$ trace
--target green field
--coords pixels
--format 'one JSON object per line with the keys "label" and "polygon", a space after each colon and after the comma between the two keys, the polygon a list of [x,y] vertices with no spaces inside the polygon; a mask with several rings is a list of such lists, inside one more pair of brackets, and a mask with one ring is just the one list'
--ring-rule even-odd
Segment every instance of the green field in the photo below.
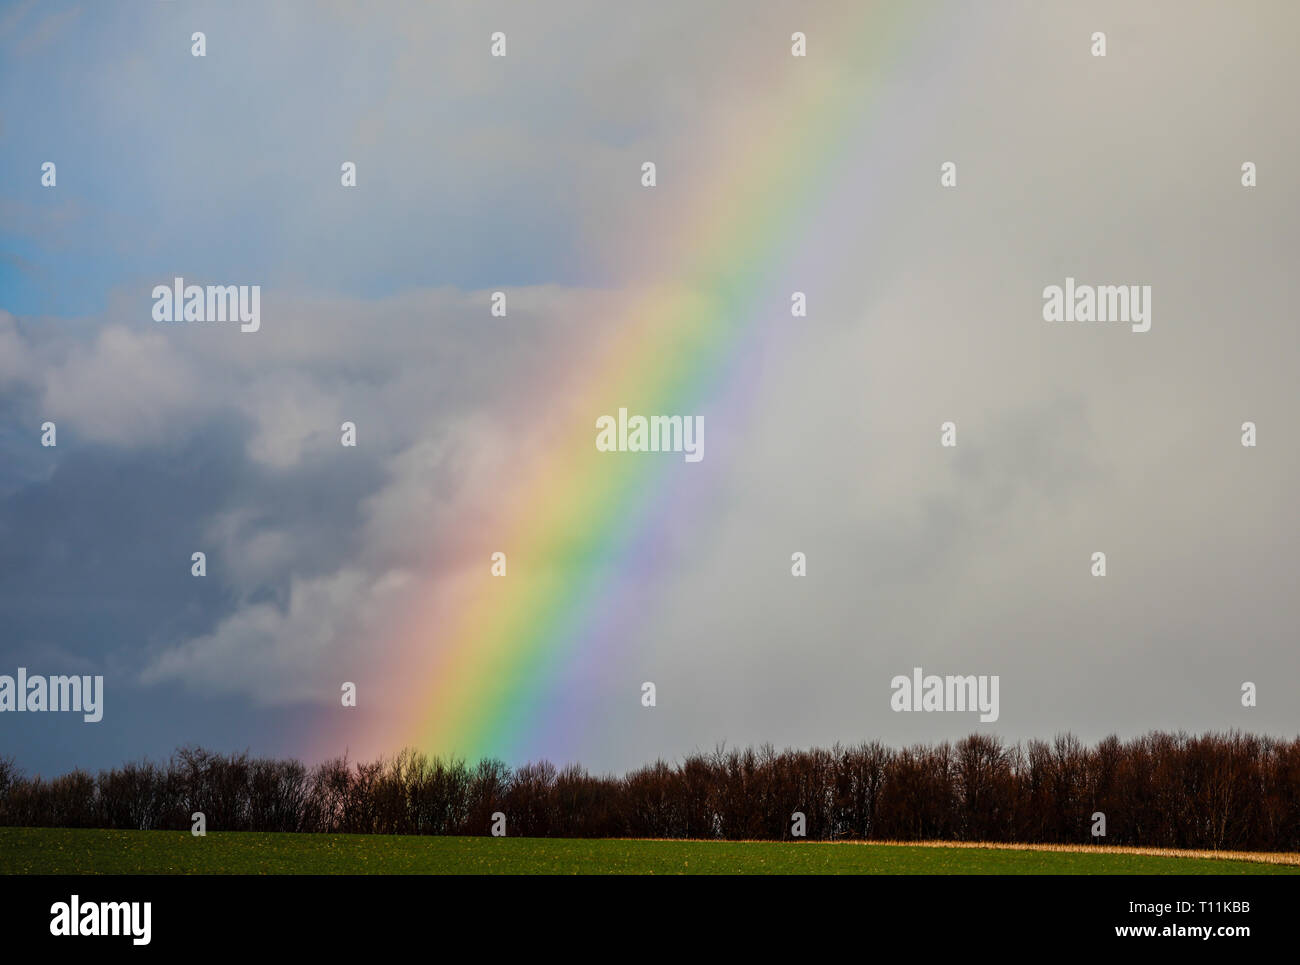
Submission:
{"label": "green field", "polygon": [[1298,874],[1300,867],[1225,860],[1094,853],[1076,853],[821,843],[711,842],[291,834],[283,833],[213,833],[197,838],[186,832],[0,828],[0,873],[213,874],[628,873],[679,874],[750,873],[822,874]]}

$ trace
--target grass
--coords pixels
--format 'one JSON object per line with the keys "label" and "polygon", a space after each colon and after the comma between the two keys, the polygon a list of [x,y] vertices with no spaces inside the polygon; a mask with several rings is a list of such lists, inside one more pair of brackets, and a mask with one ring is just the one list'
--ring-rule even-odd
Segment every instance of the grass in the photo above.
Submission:
{"label": "grass", "polygon": [[671,841],[400,836],[214,832],[195,838],[189,832],[0,828],[0,874],[481,874],[567,874],[584,873],[715,874],[738,873],[837,874],[1299,874],[1299,866],[1247,861],[1082,850],[1077,852],[882,844]]}

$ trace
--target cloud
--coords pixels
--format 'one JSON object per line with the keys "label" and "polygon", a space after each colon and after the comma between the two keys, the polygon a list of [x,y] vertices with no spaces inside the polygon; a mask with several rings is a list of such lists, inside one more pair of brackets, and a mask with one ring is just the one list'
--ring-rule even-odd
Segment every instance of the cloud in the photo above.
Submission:
{"label": "cloud", "polygon": [[[177,9],[111,16],[88,8],[34,70],[61,95],[59,112],[0,94],[6,137],[59,152],[57,200],[17,187],[0,202],[12,222],[4,263],[63,298],[85,292],[95,307],[62,318],[0,313],[0,380],[7,475],[0,493],[0,554],[17,650],[114,657],[160,701],[173,690],[270,706],[330,705],[416,600],[455,594],[529,484],[525,469],[575,425],[574,399],[597,383],[615,396],[650,364],[696,377],[710,445],[704,465],[641,495],[651,516],[634,559],[612,562],[610,593],[628,603],[606,638],[562,668],[558,698],[603,725],[527,751],[617,768],[722,740],[806,744],[877,735],[897,742],[955,735],[969,722],[892,715],[887,680],[911,667],[1003,675],[1004,734],[1243,725],[1295,731],[1296,708],[1278,700],[1244,723],[1231,702],[1242,675],[1288,680],[1300,672],[1291,561],[1300,470],[1287,438],[1299,348],[1290,300],[1300,196],[1284,168],[1300,146],[1291,116],[1293,8],[1263,5],[1257,22],[1214,7],[1110,8],[1108,60],[1087,56],[1091,15],[1028,4],[900,18],[885,58],[874,18],[838,31],[843,3],[809,7],[810,61],[788,58],[789,16],[779,5],[660,5],[631,19],[617,8],[409,4],[380,19],[353,5],[210,10],[208,62],[191,59]],[[724,311],[708,286],[745,279],[753,306],[715,367],[677,352],[606,359],[601,351],[631,324],[670,325],[627,307],[681,302],[640,296],[663,280]],[[1042,322],[1040,291],[1070,275],[1091,283],[1151,283],[1156,313],[1150,334]],[[149,290],[179,274],[194,284],[262,284],[262,330],[151,322]],[[663,712],[648,723],[627,683],[658,681]],[[59,449],[36,450],[31,425],[58,420]],[[509,32],[511,57],[497,64],[485,55],[491,29]],[[660,162],[661,187],[646,193],[635,181],[642,159]],[[1187,50],[1215,50],[1233,69],[1209,73]],[[1260,163],[1260,187],[1242,190],[1236,176],[1243,159]],[[39,192],[29,157],[3,182]],[[959,187],[939,189],[938,163],[959,163]],[[788,317],[791,290],[809,292],[809,317]],[[1244,419],[1261,426],[1256,451],[1236,444]],[[190,552],[209,552],[206,581],[188,576]],[[1105,582],[1087,575],[1094,549],[1111,557]],[[359,163],[359,187],[338,186],[341,161]],[[357,450],[338,445],[342,420],[358,424]],[[809,577],[789,576],[793,551],[809,553]],[[509,293],[508,318],[488,314],[495,289]],[[957,422],[958,449],[937,444],[945,420]],[[771,230],[739,237],[743,214]]]}
{"label": "cloud", "polygon": [[282,293],[266,296],[262,331],[248,334],[218,323],[157,323],[149,320],[143,285],[132,300],[125,291],[112,297],[111,320],[88,318],[73,326],[21,327],[13,315],[0,312],[0,386],[12,382],[34,397],[40,409],[89,441],[127,447],[154,446],[177,438],[220,415],[238,416],[249,423],[248,454],[256,463],[279,470],[297,466],[307,454],[337,449],[343,419],[359,423],[366,448],[390,455],[424,437],[425,432],[485,407],[501,408],[525,387],[545,378],[546,368],[564,355],[579,327],[590,325],[614,300],[607,292],[549,286],[510,288],[510,318],[493,320],[488,313],[489,293],[440,288],[373,301]]}
{"label": "cloud", "polygon": [[247,605],[222,621],[213,631],[163,653],[144,670],[140,679],[146,684],[181,682],[193,691],[210,694],[232,693],[247,696],[262,704],[308,702],[319,705],[336,694],[350,663],[356,670],[364,669],[366,642],[383,638],[388,632],[388,620],[412,582],[409,574],[394,570],[375,577],[347,567],[326,577],[292,581],[286,608],[267,603]]}
{"label": "cloud", "polygon": [[35,377],[33,358],[26,341],[18,331],[15,317],[10,313],[0,308],[0,390],[4,390],[12,383],[25,382]]}
{"label": "cloud", "polygon": [[45,372],[41,408],[57,421],[67,421],[88,440],[116,445],[158,444],[182,431],[193,411],[204,408],[196,373],[165,336],[135,334],[124,327],[113,325],[102,329],[92,346],[74,346],[65,359]]}

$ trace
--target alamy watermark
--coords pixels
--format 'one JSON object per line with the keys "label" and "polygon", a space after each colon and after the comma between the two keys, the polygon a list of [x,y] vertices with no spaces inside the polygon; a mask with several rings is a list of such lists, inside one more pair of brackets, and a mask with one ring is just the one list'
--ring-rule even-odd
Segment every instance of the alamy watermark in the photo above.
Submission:
{"label": "alamy watermark", "polygon": [[16,676],[0,675],[0,712],[82,712],[84,722],[100,722],[103,714],[103,676],[54,676],[28,675],[26,667],[18,667]]}
{"label": "alamy watermark", "polygon": [[628,416],[627,408],[619,408],[617,418],[603,414],[596,421],[597,434],[595,444],[599,452],[682,452],[686,462],[700,462],[704,456],[704,416]]}
{"label": "alamy watermark", "polygon": [[220,321],[240,321],[240,332],[257,332],[260,327],[260,286],[185,285],[182,277],[175,277],[172,286],[156,285],[151,292],[154,303],[151,317],[158,322],[183,321],[189,322]]}
{"label": "alamy watermark", "polygon": [[1066,277],[1065,286],[1051,285],[1043,289],[1044,305],[1042,315],[1045,321],[1117,322],[1130,323],[1133,332],[1144,333],[1151,329],[1151,285],[1076,285],[1074,277]]}
{"label": "alamy watermark", "polygon": [[77,894],[73,894],[68,902],[57,902],[51,905],[50,934],[54,936],[130,936],[136,946],[149,945],[151,938],[151,902],[82,902]]}
{"label": "alamy watermark", "polygon": [[895,712],[912,711],[939,712],[980,712],[980,722],[996,722],[999,716],[999,677],[995,675],[940,676],[923,674],[922,668],[915,666],[911,676],[899,675],[891,679],[891,707]]}

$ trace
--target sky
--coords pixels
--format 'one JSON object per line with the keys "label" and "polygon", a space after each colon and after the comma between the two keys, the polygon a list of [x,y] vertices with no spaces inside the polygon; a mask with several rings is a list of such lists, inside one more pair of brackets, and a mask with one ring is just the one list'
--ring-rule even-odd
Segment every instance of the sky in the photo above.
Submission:
{"label": "sky", "polygon": [[[1300,245],[1294,5],[938,3],[211,3],[117,0],[111,3],[0,3],[0,673],[103,675],[104,720],[63,713],[0,713],[0,749],[30,774],[97,769],[191,745],[304,759],[471,751],[618,771],[712,747],[952,740],[982,730],[1010,739],[1236,729],[1287,737],[1300,733],[1295,416],[1300,345],[1291,286]],[[706,456],[595,451],[595,418],[651,397],[706,420]],[[462,614],[487,593],[491,612],[529,617],[523,599],[544,593],[562,617],[521,663],[509,641],[466,683],[437,676],[482,643]],[[1000,719],[891,709],[891,679],[913,671],[1000,677]],[[1043,320],[1043,289],[1066,281],[1151,286],[1151,327]],[[178,276],[195,285],[260,285],[261,326],[154,321],[152,289]],[[630,480],[622,502],[590,512],[591,559],[548,553],[521,534],[565,515],[614,477]],[[421,720],[449,691],[490,723],[464,748]],[[356,423],[358,446],[340,446],[342,422]],[[507,316],[490,314],[492,291],[507,293]],[[341,706],[343,681],[357,683],[357,707]],[[790,314],[793,291],[807,294],[807,316]],[[191,575],[192,552],[207,553],[207,575]],[[489,571],[496,551],[511,559],[506,577]]]}

